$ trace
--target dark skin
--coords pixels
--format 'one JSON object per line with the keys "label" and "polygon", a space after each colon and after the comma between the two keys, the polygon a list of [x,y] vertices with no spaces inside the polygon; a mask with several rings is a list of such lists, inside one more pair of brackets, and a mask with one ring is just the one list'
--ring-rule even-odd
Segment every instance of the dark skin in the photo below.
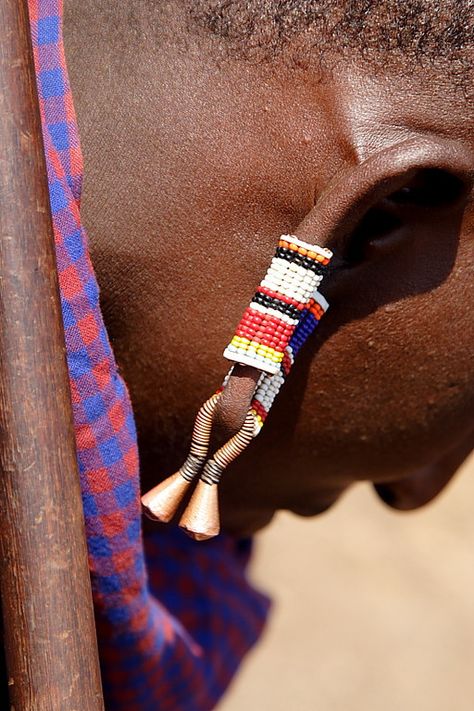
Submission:
{"label": "dark skin", "polygon": [[[294,233],[335,250],[335,270],[322,289],[332,307],[299,359],[260,436],[223,479],[221,494],[223,527],[234,533],[250,533],[266,524],[278,508],[312,516],[328,508],[354,481],[373,481],[382,498],[397,509],[413,509],[431,500],[447,483],[474,446],[474,319],[474,209],[471,192],[474,164],[474,107],[461,87],[456,91],[446,67],[418,68],[402,74],[403,60],[377,72],[368,64],[336,60],[328,71],[305,68],[217,59],[213,45],[188,37],[185,48],[174,38],[181,29],[178,10],[169,9],[168,34],[155,43],[141,27],[141,41],[113,29],[92,0],[80,4],[66,2],[66,46],[86,166],[83,218],[89,232],[93,259],[102,292],[103,311],[119,365],[130,390],[137,421],[144,492],[178,468],[185,457],[197,408],[221,382],[228,366],[221,353],[270,261],[279,234]],[[232,432],[242,419],[250,389],[240,382],[221,410],[222,431]]]}

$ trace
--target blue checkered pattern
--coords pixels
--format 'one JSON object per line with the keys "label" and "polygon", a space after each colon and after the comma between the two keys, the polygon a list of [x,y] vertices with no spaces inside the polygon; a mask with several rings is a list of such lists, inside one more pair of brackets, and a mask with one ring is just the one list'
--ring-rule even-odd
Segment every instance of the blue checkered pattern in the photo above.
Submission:
{"label": "blue checkered pattern", "polygon": [[83,166],[62,41],[62,0],[29,0],[30,19],[41,110],[64,324],[93,593],[106,706],[111,711],[203,711],[214,707],[246,652],[259,636],[268,608],[268,600],[250,587],[244,575],[249,552],[247,544],[222,537],[203,545],[190,540],[173,527],[142,538],[138,458],[134,421],[128,394],[116,366],[99,307],[98,289],[88,252],[87,240],[80,218],[79,206]]}

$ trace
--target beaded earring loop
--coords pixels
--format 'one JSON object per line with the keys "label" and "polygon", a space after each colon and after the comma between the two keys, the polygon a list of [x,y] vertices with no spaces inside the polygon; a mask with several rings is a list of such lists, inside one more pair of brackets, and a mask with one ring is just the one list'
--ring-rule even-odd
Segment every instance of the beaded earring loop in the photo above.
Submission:
{"label": "beaded earring loop", "polygon": [[261,429],[277,395],[285,380],[300,349],[314,330],[328,307],[327,302],[318,289],[332,257],[332,251],[301,240],[291,235],[283,235],[265,277],[239,322],[234,336],[224,352],[224,357],[237,363],[253,367],[261,371],[245,421],[240,430],[208,459],[208,454],[214,414],[221,393],[232,373],[232,368],[226,377],[222,388],[204,403],[199,411],[194,425],[189,455],[179,471],[141,497],[146,515],[153,519],[167,524],[174,517],[190,486],[198,478],[197,485],[180,521],[180,526],[190,535],[198,540],[208,539],[220,533],[217,487],[223,472],[244,450]]}
{"label": "beaded earring loop", "polygon": [[224,353],[225,358],[244,364],[250,365],[273,375],[279,373],[286,349],[295,330],[315,291],[321,282],[332,255],[330,251],[300,240],[295,237],[285,235],[280,238],[278,247],[265,276],[236,329],[236,333]]}

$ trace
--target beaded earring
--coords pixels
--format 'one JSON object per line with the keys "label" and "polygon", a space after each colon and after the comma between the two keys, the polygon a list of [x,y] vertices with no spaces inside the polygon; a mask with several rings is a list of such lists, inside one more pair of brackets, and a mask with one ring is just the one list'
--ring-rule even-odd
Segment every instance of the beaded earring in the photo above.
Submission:
{"label": "beaded earring", "polygon": [[250,366],[261,371],[245,421],[240,430],[208,459],[208,453],[214,413],[221,393],[232,373],[232,368],[225,379],[222,388],[203,404],[197,415],[193,431],[189,455],[179,471],[141,497],[145,512],[150,518],[165,523],[171,521],[190,486],[198,478],[197,485],[180,521],[180,526],[196,540],[205,540],[218,534],[220,529],[217,490],[222,473],[260,431],[277,395],[285,380],[300,349],[314,330],[328,307],[328,303],[318,290],[333,254],[329,249],[310,244],[291,235],[283,235],[265,276],[239,322],[234,336],[224,352],[224,357],[239,364]]}

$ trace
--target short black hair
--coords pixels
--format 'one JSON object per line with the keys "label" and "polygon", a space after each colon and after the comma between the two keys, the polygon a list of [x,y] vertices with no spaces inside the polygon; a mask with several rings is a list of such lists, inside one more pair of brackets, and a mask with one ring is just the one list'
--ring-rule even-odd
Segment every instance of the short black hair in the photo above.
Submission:
{"label": "short black hair", "polygon": [[298,48],[296,53],[322,57],[326,54],[342,54],[371,59],[403,54],[409,60],[418,62],[444,60],[461,63],[464,70],[472,68],[474,57],[474,0],[193,0],[187,3],[190,23],[194,30],[210,34],[220,39],[230,53],[237,57],[271,60],[284,54],[296,42]]}

